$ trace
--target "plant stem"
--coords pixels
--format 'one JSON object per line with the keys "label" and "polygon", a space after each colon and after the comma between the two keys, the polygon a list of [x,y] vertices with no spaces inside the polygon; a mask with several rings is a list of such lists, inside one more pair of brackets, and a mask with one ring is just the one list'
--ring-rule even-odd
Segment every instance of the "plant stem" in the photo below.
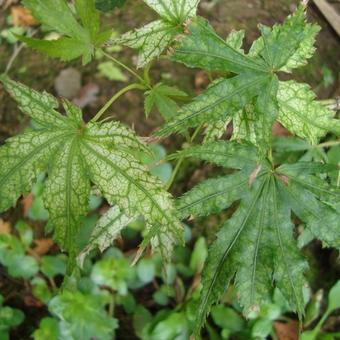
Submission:
{"label": "plant stem", "polygon": [[327,310],[316,326],[312,331],[312,337],[313,335],[315,340],[317,336],[320,332],[322,328],[322,326],[328,317],[330,313],[329,312],[328,310]]}
{"label": "plant stem", "polygon": [[[166,190],[169,190],[175,179],[183,162],[185,157],[183,156],[181,157],[180,157],[177,163],[171,177],[168,182],[166,186]],[[195,139],[199,133],[201,129],[202,125],[201,125],[197,127],[190,139],[190,143],[192,143]]]}
{"label": "plant stem", "polygon": [[[146,85],[145,82],[145,81],[137,72],[133,70],[129,67],[117,59],[113,57],[109,54],[102,50],[102,53],[109,59],[126,70],[127,71],[139,80],[141,83]],[[149,85],[146,86],[150,87]]]}
{"label": "plant stem", "polygon": [[151,84],[150,74],[149,74],[152,64],[150,61],[149,65],[148,63],[144,69],[144,81],[147,86],[151,89],[150,83]]}
{"label": "plant stem", "polygon": [[115,101],[124,94],[131,90],[135,89],[144,90],[146,89],[146,86],[138,83],[134,83],[125,87],[115,94],[103,107],[95,116],[92,120],[94,122],[98,121],[100,118]]}
{"label": "plant stem", "polygon": [[[15,43],[14,48],[13,54],[11,56],[9,61],[8,62],[4,73],[7,74],[10,70],[13,65],[13,64],[20,53],[25,46],[25,44],[23,43]],[[28,32],[28,37],[32,37],[36,34],[38,30],[36,29],[32,31],[30,29]]]}
{"label": "plant stem", "polygon": [[114,316],[115,300],[114,302],[115,296],[116,295],[112,294],[111,299],[109,306],[109,308],[108,313],[110,317],[113,317]]}
{"label": "plant stem", "polygon": [[330,141],[322,143],[317,145],[318,148],[325,148],[333,146],[340,145],[340,140],[336,140],[334,141]]}
{"label": "plant stem", "polygon": [[336,111],[340,110],[340,98],[334,98],[336,99],[332,99],[320,100],[319,103],[320,103],[325,106],[326,106],[330,109]]}

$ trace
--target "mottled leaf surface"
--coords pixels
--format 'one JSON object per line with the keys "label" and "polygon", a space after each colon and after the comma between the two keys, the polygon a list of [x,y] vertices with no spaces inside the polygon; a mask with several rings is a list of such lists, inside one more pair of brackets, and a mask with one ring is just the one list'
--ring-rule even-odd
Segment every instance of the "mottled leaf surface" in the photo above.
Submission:
{"label": "mottled leaf surface", "polygon": [[160,19],[152,22],[138,29],[126,33],[119,38],[116,42],[118,44],[122,44],[135,49],[139,50],[138,63],[138,67],[143,67],[154,59],[160,56],[163,52],[175,39],[178,35],[184,32],[184,23],[189,19],[195,17],[199,0],[143,0],[147,5],[159,14]]}
{"label": "mottled leaf surface", "polygon": [[41,23],[62,35],[58,40],[43,40],[22,36],[18,38],[29,46],[52,57],[67,61],[82,57],[83,65],[92,60],[95,48],[100,47],[111,35],[111,31],[103,32],[100,31],[100,23],[99,12],[96,10],[94,0],[75,0],[75,9],[77,17],[73,13],[66,0],[23,0],[24,6],[30,10],[35,18]]}
{"label": "mottled leaf surface", "polygon": [[[204,181],[182,196],[178,201],[177,206],[182,217],[198,217],[217,213],[229,207],[233,204],[237,204],[237,208],[230,219],[223,223],[210,250],[202,276],[203,287],[199,303],[196,332],[203,324],[212,304],[217,303],[233,280],[245,314],[260,311],[262,305],[270,300],[274,287],[279,288],[293,309],[300,317],[304,314],[303,289],[305,282],[304,275],[308,266],[299,249],[294,235],[293,212],[310,229],[314,237],[322,241],[324,245],[339,248],[340,213],[335,207],[340,197],[340,189],[330,186],[318,177],[322,173],[327,173],[332,165],[303,162],[290,165],[283,165],[276,169],[265,161],[258,164],[252,147],[232,142],[218,141],[183,150],[175,157],[192,157],[211,162],[230,169],[239,169],[226,176]],[[239,159],[239,166],[235,163]]]}
{"label": "mottled leaf surface", "polygon": [[233,123],[232,139],[254,143],[264,158],[272,144],[272,124],[277,120],[296,135],[315,143],[329,130],[339,134],[339,121],[332,118],[333,114],[314,99],[315,95],[306,85],[293,82],[295,81],[279,82],[277,75],[278,71],[289,72],[295,68],[305,65],[314,52],[314,43],[319,27],[306,22],[305,7],[301,6],[283,22],[272,27],[260,26],[261,37],[254,42],[247,55],[242,48],[244,31],[231,32],[226,39],[221,38],[207,21],[199,17],[193,18],[188,27],[188,33],[177,43],[172,59],[189,67],[198,68],[211,72],[219,72],[223,77],[214,80],[207,89],[190,103],[182,107],[174,117],[156,132],[156,136],[165,136],[175,132],[184,133],[190,128],[202,126],[206,129],[205,142],[220,138],[229,123]]}
{"label": "mottled leaf surface", "polygon": [[[0,149],[0,184],[2,189],[0,195],[0,210],[4,211],[13,206],[21,195],[30,191],[39,174],[43,172],[48,173],[44,194],[44,203],[50,214],[49,224],[54,230],[54,236],[59,245],[70,253],[71,262],[79,251],[76,246],[76,238],[88,211],[91,183],[95,184],[101,191],[104,197],[123,214],[121,218],[109,215],[108,219],[112,218],[112,223],[108,227],[105,219],[100,221],[93,234],[91,240],[103,250],[107,245],[109,237],[116,237],[114,230],[118,225],[123,227],[127,219],[141,215],[145,218],[148,228],[153,228],[154,234],[151,241],[155,248],[161,251],[169,259],[173,245],[181,240],[183,236],[181,223],[177,220],[171,197],[163,188],[162,183],[150,174],[138,158],[141,152],[150,152],[147,148],[130,129],[117,122],[99,123],[91,122],[87,124],[83,121],[81,110],[66,100],[63,104],[67,115],[62,115],[56,111],[58,104],[57,100],[49,94],[36,92],[3,76],[1,80],[7,90],[17,102],[21,110],[39,122],[40,129],[11,138]],[[97,232],[102,229],[106,230],[105,237],[100,237]]]}
{"label": "mottled leaf surface", "polygon": [[335,114],[325,106],[315,100],[315,95],[308,85],[298,83],[294,81],[279,82],[278,96],[277,96],[279,108],[278,121],[290,131],[294,134],[302,138],[307,140],[312,144],[316,144],[320,138],[324,136],[327,132],[332,131],[340,135],[340,121],[333,118]]}

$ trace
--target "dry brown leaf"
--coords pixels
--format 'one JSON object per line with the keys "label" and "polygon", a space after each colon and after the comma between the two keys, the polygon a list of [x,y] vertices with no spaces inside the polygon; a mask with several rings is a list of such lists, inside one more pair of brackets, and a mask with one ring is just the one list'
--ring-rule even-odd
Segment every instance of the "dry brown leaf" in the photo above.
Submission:
{"label": "dry brown leaf", "polygon": [[22,6],[15,6],[11,7],[11,14],[14,26],[26,26],[24,27],[30,26],[34,26],[38,24],[37,22],[31,14],[31,12],[27,9]]}
{"label": "dry brown leaf", "polygon": [[206,73],[207,72],[202,71],[198,71],[195,76],[195,89],[200,92],[202,89],[206,87],[209,82],[209,79]]}
{"label": "dry brown leaf", "polygon": [[10,223],[5,221],[1,219],[0,220],[0,234],[10,234],[11,232],[11,227]]}
{"label": "dry brown leaf", "polygon": [[272,129],[272,132],[274,136],[289,136],[291,135],[289,131],[285,128],[278,122],[274,122]]}
{"label": "dry brown leaf", "polygon": [[6,9],[12,5],[18,3],[19,0],[0,0],[0,7],[3,6],[4,8],[5,9]]}
{"label": "dry brown leaf", "polygon": [[53,240],[51,239],[38,239],[34,241],[36,245],[34,249],[33,247],[33,252],[40,256],[43,255],[44,255],[49,252],[49,251],[52,247],[54,244]]}
{"label": "dry brown leaf", "polygon": [[23,300],[24,300],[25,305],[31,307],[36,307],[40,308],[44,306],[44,304],[42,302],[31,295],[26,295]]}
{"label": "dry brown leaf", "polygon": [[299,338],[299,323],[296,321],[292,320],[290,321],[285,323],[281,322],[274,322],[274,329],[278,338],[278,340],[298,340]]}
{"label": "dry brown leaf", "polygon": [[30,208],[33,202],[33,197],[32,193],[31,193],[22,198],[21,202],[23,209],[23,215],[26,217],[28,214]]}
{"label": "dry brown leaf", "polygon": [[99,87],[97,84],[93,83],[88,83],[80,89],[76,98],[74,98],[72,102],[81,108],[84,108],[97,100],[97,96],[99,92]]}

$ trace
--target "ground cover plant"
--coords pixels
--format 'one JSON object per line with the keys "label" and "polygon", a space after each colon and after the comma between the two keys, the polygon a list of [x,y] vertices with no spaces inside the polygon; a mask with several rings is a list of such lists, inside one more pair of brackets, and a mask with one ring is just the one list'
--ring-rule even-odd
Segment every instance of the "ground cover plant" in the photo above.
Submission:
{"label": "ground cover plant", "polygon": [[[44,233],[52,237],[59,250],[52,254],[36,249],[33,229],[26,221],[18,220],[13,229],[5,227],[0,236],[0,262],[10,280],[22,280],[31,290],[31,297],[47,308],[49,313],[30,334],[34,339],[113,339],[120,324],[115,316],[116,306],[130,317],[136,336],[143,339],[235,338],[239,339],[276,337],[282,324],[292,325],[303,339],[336,338],[336,328],[327,333],[321,329],[328,317],[339,308],[339,284],[332,280],[327,309],[321,319],[320,291],[314,294],[309,284],[314,267],[303,249],[314,240],[337,255],[340,245],[340,121],[337,116],[337,101],[319,101],[310,85],[294,80],[294,73],[306,66],[315,53],[315,40],[321,28],[307,20],[308,1],[302,1],[284,21],[270,26],[258,25],[259,35],[246,50],[243,42],[248,32],[232,30],[226,38],[219,35],[208,20],[198,14],[199,0],[143,0],[159,18],[120,35],[100,22],[112,10],[128,10],[129,2],[121,1],[67,0],[22,0],[23,7],[50,37],[38,37],[29,30],[12,32],[12,37],[29,48],[66,63],[80,62],[84,67],[92,62],[104,59],[98,71],[110,80],[126,82],[131,78],[136,79],[119,90],[90,118],[74,101],[37,90],[9,77],[12,60],[0,78],[3,88],[16,104],[18,109],[32,120],[29,127],[0,146],[0,211],[4,213],[14,208],[21,197],[33,192],[27,214],[31,219],[44,221]],[[163,121],[150,136],[138,136],[133,128],[108,115],[113,104],[132,91],[139,91],[143,96],[146,121],[156,110]],[[153,67],[162,60],[204,73],[210,81],[201,93],[192,97],[182,88],[180,80],[173,84],[153,78]],[[196,185],[175,197],[171,191],[188,159],[192,160],[191,172],[209,164],[215,176],[202,176]],[[0,335],[8,339],[11,330],[24,322],[25,314],[0,300]],[[216,232],[208,243],[200,233],[195,238],[187,224],[203,221],[210,216],[218,216],[212,229]],[[135,292],[151,284],[155,285],[152,299],[157,307],[154,314],[136,298]],[[128,47],[136,51],[136,69],[115,56],[115,52]],[[183,144],[169,154],[161,144],[171,135],[181,140]],[[116,241],[134,244],[133,250],[124,253],[112,244]],[[284,128],[288,137],[277,137],[274,126]],[[105,212],[97,213],[104,204]]]}

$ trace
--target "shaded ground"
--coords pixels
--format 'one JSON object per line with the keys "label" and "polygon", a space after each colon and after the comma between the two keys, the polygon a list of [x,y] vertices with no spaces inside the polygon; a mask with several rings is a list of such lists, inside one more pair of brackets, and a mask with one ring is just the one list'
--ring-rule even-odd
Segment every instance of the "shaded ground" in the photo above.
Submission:
{"label": "shaded ground", "polygon": [[[233,29],[246,29],[245,45],[248,49],[252,42],[259,34],[257,27],[258,23],[270,25],[283,20],[295,7],[297,1],[285,0],[274,1],[264,0],[220,0],[215,6],[208,10],[209,1],[202,1],[200,14],[208,18],[219,34],[225,36]],[[336,82],[328,88],[318,88],[318,94],[320,98],[329,98],[339,94],[339,76],[340,62],[339,39],[328,24],[314,6],[310,6],[309,14],[310,20],[318,23],[323,27],[317,42],[318,50],[308,66],[299,70],[294,74],[294,78],[309,83],[314,89],[320,87],[323,78],[322,67],[331,69]],[[10,74],[14,78],[39,90],[44,89],[54,93],[53,83],[55,78],[63,68],[71,66],[48,58],[29,49],[24,49],[15,62]],[[130,92],[113,107],[110,113],[130,125],[134,124],[137,132],[144,136],[149,135],[162,121],[155,115],[148,120],[144,120],[142,97],[140,93]],[[104,20],[108,27],[112,27],[119,32],[124,32],[134,27],[139,27],[155,17],[153,13],[141,2],[137,2],[130,0],[123,11],[118,10],[106,16]],[[191,93],[203,87],[204,83],[195,89],[195,72],[179,65],[165,61],[161,61],[153,67],[152,73],[155,79],[162,78]],[[2,90],[0,90],[0,142],[21,130],[27,119],[15,108],[15,104],[7,98]],[[115,83],[96,76],[96,67],[95,62],[85,67],[81,66],[80,62],[73,62],[72,65],[82,73],[84,84],[90,81],[98,83],[100,87],[100,94],[99,99],[87,112],[89,116],[93,115],[109,97],[121,87],[121,83]],[[12,46],[4,44],[0,46],[0,70],[4,70],[12,52]],[[125,49],[117,55],[128,64],[132,64],[135,59],[135,51]],[[7,12],[0,14],[0,29],[5,26]]]}
{"label": "shaded ground", "polygon": [[[220,0],[216,6],[209,9],[209,1],[203,1],[199,13],[208,18],[219,34],[225,36],[233,29],[246,29],[246,34],[245,48],[249,48],[253,40],[257,38],[259,34],[257,27],[258,23],[269,25],[282,21],[296,6],[297,1],[283,0]],[[82,72],[82,83],[94,82],[99,85],[100,89],[98,100],[89,107],[85,109],[86,117],[91,118],[109,98],[122,87],[122,83],[109,81],[97,75],[96,61],[83,68],[80,62],[74,62],[66,64],[48,58],[29,49],[24,49],[17,59],[10,72],[10,76],[38,90],[47,90],[55,95],[54,80],[62,69],[72,66]],[[322,26],[322,30],[317,41],[317,51],[307,67],[302,68],[293,75],[294,79],[309,83],[316,91],[320,99],[333,98],[340,95],[340,81],[339,77],[340,63],[339,39],[317,9],[312,5],[308,12],[310,20]],[[136,92],[130,92],[118,101],[110,110],[109,114],[135,128],[138,133],[143,136],[149,136],[155,128],[162,124],[162,119],[157,115],[151,115],[150,119],[145,120],[143,106],[143,96]],[[176,64],[163,60],[154,65],[152,72],[154,80],[163,79],[169,84],[173,84],[193,94],[205,87],[207,80],[203,74]],[[104,17],[105,22],[108,27],[113,27],[119,32],[124,32],[134,27],[138,27],[152,20],[156,17],[141,1],[129,0],[124,10],[118,10]],[[28,122],[27,118],[17,110],[15,103],[0,89],[0,145],[7,138],[23,130]],[[183,192],[199,181],[211,169],[207,168],[196,171],[193,167],[188,165],[180,173],[179,178],[185,179],[173,189],[176,194]],[[316,264],[326,282],[332,270],[334,253],[322,251],[317,243],[311,251],[320,253]],[[0,73],[4,70],[12,52],[12,46],[3,43],[0,47]],[[133,64],[135,60],[135,51],[125,49],[116,55],[129,65]],[[334,78],[334,83],[327,87],[322,86],[324,75],[322,71],[325,67],[330,70]],[[131,339],[125,334],[132,334],[128,319],[126,323],[121,322],[120,339]],[[172,137],[164,142],[171,150],[181,142],[178,137]],[[6,17],[9,13],[1,10],[0,17],[0,31],[5,27]],[[209,230],[210,225],[216,227],[216,216],[204,222],[204,230]],[[27,311],[25,315],[31,315],[33,319],[41,316],[36,314],[39,309],[34,308]],[[7,213],[6,217],[13,217],[20,213],[18,209]],[[203,227],[199,225],[195,227],[196,235],[203,231]],[[213,234],[213,227],[207,234]],[[13,287],[18,283],[12,283]]]}

